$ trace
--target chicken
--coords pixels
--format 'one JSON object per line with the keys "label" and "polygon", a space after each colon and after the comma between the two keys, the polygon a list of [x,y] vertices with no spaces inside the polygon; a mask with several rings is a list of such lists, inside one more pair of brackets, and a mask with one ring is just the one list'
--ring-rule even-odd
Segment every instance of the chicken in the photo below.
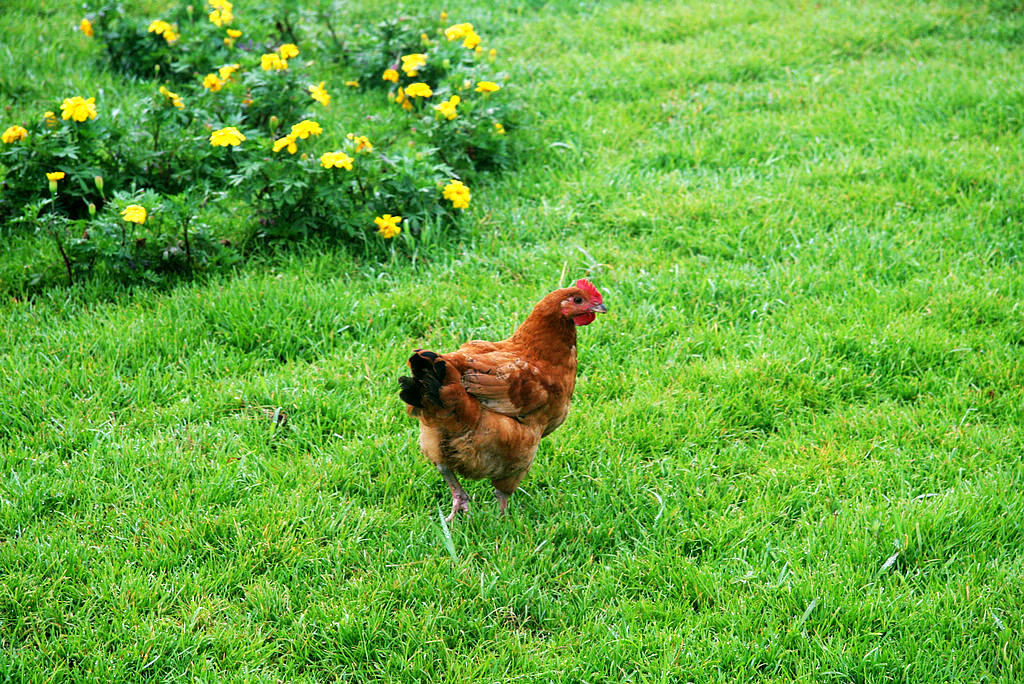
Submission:
{"label": "chicken", "polygon": [[571,287],[555,290],[543,298],[509,339],[498,342],[473,340],[446,355],[417,349],[408,362],[412,376],[399,378],[401,399],[407,404],[407,412],[420,421],[419,445],[426,458],[437,467],[452,493],[452,506],[448,521],[469,510],[469,500],[457,477],[492,480],[501,514],[505,514],[508,499],[530,469],[541,439],[557,429],[565,421],[576,382],[577,362],[577,327],[591,324],[598,313],[607,312],[601,293],[587,280],[579,280]]}

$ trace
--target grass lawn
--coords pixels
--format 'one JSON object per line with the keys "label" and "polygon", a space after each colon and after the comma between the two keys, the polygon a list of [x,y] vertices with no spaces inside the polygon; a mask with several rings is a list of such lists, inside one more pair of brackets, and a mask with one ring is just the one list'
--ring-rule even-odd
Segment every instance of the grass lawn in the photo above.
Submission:
{"label": "grass lawn", "polygon": [[[0,680],[535,681],[1019,681],[1024,675],[1024,268],[1024,15],[1014,2],[496,2],[447,4],[454,21],[471,21],[506,61],[534,117],[517,168],[475,188],[464,234],[379,262],[318,242],[257,254],[236,271],[162,288],[120,290],[100,281],[3,294],[0,306]],[[540,446],[535,466],[500,520],[488,484],[468,483],[474,513],[452,525],[450,553],[437,513],[451,502],[446,486],[416,448],[417,429],[397,395],[397,377],[413,347],[448,350],[470,338],[504,338],[545,292],[585,274],[599,286],[611,312],[580,332],[580,376],[569,420]],[[62,2],[17,0],[0,15],[0,127],[78,91],[149,93],[153,84],[127,82],[98,65],[95,45],[70,30],[81,17]],[[40,246],[4,227],[0,271],[14,274]],[[332,120],[341,127],[359,106],[342,92]],[[394,2],[360,4],[361,18],[393,16]]]}

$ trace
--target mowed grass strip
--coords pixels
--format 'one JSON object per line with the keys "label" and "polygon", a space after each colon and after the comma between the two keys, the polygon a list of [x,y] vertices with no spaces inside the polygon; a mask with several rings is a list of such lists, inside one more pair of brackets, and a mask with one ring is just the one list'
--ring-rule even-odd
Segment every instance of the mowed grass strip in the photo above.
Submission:
{"label": "mowed grass strip", "polygon": [[[1010,3],[754,3],[741,8],[632,2],[528,6],[464,3],[447,9],[496,41],[535,117],[519,167],[473,190],[472,227],[464,235],[374,264],[323,242],[256,257],[237,271],[163,289],[113,292],[97,281],[3,302],[0,335],[0,671],[12,679],[111,678],[305,680],[614,680],[1013,681],[1021,676],[1024,403],[1020,122],[1021,18]],[[557,281],[587,274],[601,287],[612,313],[580,332],[580,381],[569,421],[542,444],[535,467],[501,520],[487,487],[469,484],[473,514],[452,526],[453,562],[436,514],[448,491],[419,453],[394,383],[411,348],[450,349],[469,338],[502,338]],[[116,80],[102,70],[56,59],[40,83]],[[31,13],[27,6],[0,19],[0,35],[11,36]],[[59,12],[37,16],[58,35],[78,19]],[[17,109],[33,96],[4,90],[0,104]],[[44,63],[11,47],[11,64]],[[3,269],[21,267],[8,251]]]}

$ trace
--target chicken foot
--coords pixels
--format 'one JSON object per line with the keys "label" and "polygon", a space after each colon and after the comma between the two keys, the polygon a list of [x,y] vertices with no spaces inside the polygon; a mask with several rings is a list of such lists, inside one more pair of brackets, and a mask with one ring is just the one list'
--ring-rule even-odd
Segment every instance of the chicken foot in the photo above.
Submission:
{"label": "chicken foot", "polygon": [[469,499],[467,494],[452,471],[444,465],[437,465],[437,468],[448,485],[452,495],[452,506],[451,513],[446,518],[447,523],[451,523],[460,511],[469,514]]}
{"label": "chicken foot", "polygon": [[494,492],[499,505],[500,513],[501,516],[505,516],[507,505],[511,494],[506,493],[495,487]]}

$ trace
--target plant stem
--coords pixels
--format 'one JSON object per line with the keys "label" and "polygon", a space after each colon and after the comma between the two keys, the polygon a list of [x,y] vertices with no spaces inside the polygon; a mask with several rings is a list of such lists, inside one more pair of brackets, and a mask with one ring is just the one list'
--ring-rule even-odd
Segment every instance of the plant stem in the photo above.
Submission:
{"label": "plant stem", "polygon": [[63,246],[56,229],[50,228],[51,234],[54,237],[57,248],[63,260],[67,274],[69,286],[73,286],[73,275],[70,260]]}

